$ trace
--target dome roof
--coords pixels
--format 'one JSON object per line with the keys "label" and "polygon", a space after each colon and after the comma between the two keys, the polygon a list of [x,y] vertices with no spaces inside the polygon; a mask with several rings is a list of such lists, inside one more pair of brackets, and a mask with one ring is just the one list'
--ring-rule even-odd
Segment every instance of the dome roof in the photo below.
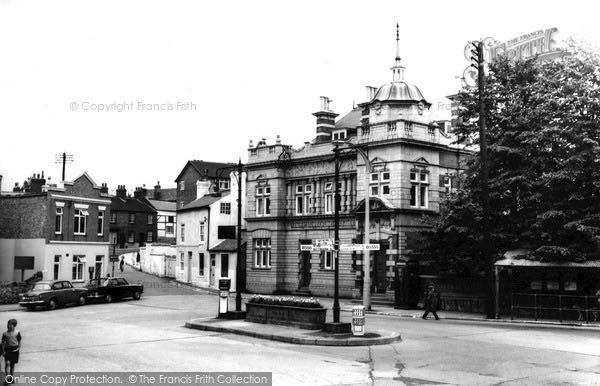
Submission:
{"label": "dome roof", "polygon": [[428,103],[417,86],[408,84],[403,81],[397,81],[381,86],[377,91],[373,99],[373,100],[386,101],[420,102]]}

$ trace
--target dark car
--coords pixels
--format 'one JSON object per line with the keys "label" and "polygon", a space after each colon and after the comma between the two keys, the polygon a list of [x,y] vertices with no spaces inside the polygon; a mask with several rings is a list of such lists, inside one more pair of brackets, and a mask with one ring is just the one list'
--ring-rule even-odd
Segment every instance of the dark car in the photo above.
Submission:
{"label": "dark car", "polygon": [[82,305],[86,304],[88,292],[86,288],[77,288],[73,286],[71,282],[63,280],[58,280],[54,281],[40,281],[35,283],[34,287],[23,295],[19,304],[29,310],[33,310],[38,306],[44,306],[51,310],[61,306],[72,304],[78,305]]}
{"label": "dark car", "polygon": [[130,284],[123,278],[109,278],[91,279],[87,286],[89,298],[103,300],[108,303],[112,302],[115,299],[130,297],[136,300],[139,300],[143,291],[143,285],[139,284]]}

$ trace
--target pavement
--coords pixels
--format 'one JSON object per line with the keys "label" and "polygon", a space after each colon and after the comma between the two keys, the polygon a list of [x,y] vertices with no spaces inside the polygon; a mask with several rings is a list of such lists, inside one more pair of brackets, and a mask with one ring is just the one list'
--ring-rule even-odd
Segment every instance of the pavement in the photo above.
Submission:
{"label": "pavement", "polygon": [[[81,307],[62,308],[54,311],[7,311],[0,314],[0,326],[11,318],[16,318],[23,338],[21,356],[16,373],[30,371],[262,371],[273,372],[273,385],[414,385],[418,384],[497,385],[600,384],[600,335],[595,330],[523,324],[504,324],[475,321],[443,319],[439,321],[371,314],[366,317],[366,332],[376,330],[399,331],[403,341],[377,346],[338,347],[292,344],[226,333],[185,328],[186,321],[217,316],[217,296],[199,291],[190,291],[185,288],[156,285],[155,292],[144,293],[140,301],[125,300],[109,304],[92,304]],[[348,322],[352,314],[342,311],[341,320]],[[154,278],[142,276],[144,281],[152,282]],[[135,274],[126,268],[125,277]]]}
{"label": "pavement", "polygon": [[185,326],[194,329],[227,333],[242,335],[258,338],[296,344],[326,346],[371,346],[388,344],[402,340],[400,334],[394,331],[372,330],[364,336],[354,336],[351,334],[328,334],[321,331],[309,330],[297,328],[293,328],[271,324],[267,325],[240,320],[229,320],[210,318],[201,318],[186,322]]}

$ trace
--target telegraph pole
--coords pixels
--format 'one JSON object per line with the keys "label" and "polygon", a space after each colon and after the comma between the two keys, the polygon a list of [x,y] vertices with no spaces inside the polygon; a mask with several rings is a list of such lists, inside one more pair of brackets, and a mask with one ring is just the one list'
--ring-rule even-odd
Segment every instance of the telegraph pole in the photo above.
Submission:
{"label": "telegraph pole", "polygon": [[486,282],[487,298],[485,310],[487,318],[495,318],[495,311],[494,281],[492,265],[490,227],[490,213],[489,198],[488,179],[489,179],[486,130],[485,87],[484,41],[479,41],[472,44],[476,50],[472,50],[474,63],[472,65],[478,69],[478,82],[479,128],[480,150],[480,179],[481,199],[483,222],[483,241],[482,250],[486,264]]}
{"label": "telegraph pole", "polygon": [[55,163],[58,164],[62,164],[62,181],[65,181],[66,169],[66,163],[71,163],[75,160],[74,159],[72,154],[67,154],[64,152],[61,154],[56,154]]}

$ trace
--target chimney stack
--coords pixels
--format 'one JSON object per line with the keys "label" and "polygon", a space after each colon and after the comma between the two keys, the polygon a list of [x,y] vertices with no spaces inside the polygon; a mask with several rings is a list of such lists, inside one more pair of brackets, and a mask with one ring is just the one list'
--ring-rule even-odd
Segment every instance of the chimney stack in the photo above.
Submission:
{"label": "chimney stack", "polygon": [[154,185],[153,198],[156,200],[161,200],[162,196],[160,182],[159,180],[155,186]]}
{"label": "chimney stack", "polygon": [[377,88],[372,86],[366,86],[366,93],[367,101],[372,101],[376,94],[377,90]]}
{"label": "chimney stack", "polygon": [[317,124],[316,129],[317,135],[316,142],[326,142],[331,140],[331,134],[335,126],[335,118],[339,115],[330,110],[330,104],[332,100],[325,96],[321,96],[321,110],[312,114],[317,118]]}
{"label": "chimney stack", "polygon": [[127,191],[125,185],[118,185],[116,192],[116,196],[120,198],[126,198],[127,196]]}
{"label": "chimney stack", "polygon": [[108,194],[108,187],[106,183],[103,183],[101,184],[100,193]]}
{"label": "chimney stack", "polygon": [[144,186],[142,187],[137,187],[134,192],[134,197],[137,198],[142,198],[146,197],[147,191],[144,184]]}
{"label": "chimney stack", "polygon": [[43,188],[46,183],[43,172],[41,173],[43,174],[34,174],[31,179],[30,182],[30,187],[29,192],[32,194],[41,194],[44,190]]}

